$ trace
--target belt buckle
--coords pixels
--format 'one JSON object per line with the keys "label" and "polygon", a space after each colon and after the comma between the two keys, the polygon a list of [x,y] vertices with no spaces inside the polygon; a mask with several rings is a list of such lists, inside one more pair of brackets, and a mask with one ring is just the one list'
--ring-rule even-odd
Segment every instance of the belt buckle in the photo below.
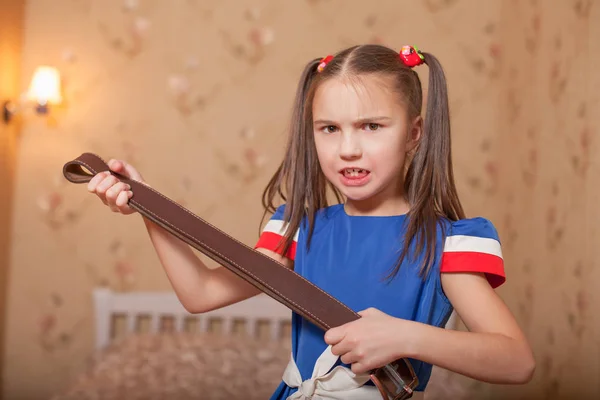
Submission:
{"label": "belt buckle", "polygon": [[384,400],[404,400],[412,397],[414,388],[418,385],[418,379],[410,363],[406,359],[401,359],[393,362],[371,372],[370,377],[373,382],[380,392]]}

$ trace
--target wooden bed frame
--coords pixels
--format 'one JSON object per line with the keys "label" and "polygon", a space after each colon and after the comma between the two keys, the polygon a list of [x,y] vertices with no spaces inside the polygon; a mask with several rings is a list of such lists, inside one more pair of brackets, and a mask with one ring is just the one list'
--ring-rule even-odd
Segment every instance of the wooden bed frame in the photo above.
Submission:
{"label": "wooden bed frame", "polygon": [[[257,337],[258,333],[257,326],[260,322],[266,322],[269,327],[271,339],[276,341],[280,338],[283,325],[291,323],[291,310],[263,293],[235,304],[203,314],[192,314],[185,310],[174,292],[114,292],[107,288],[98,288],[93,291],[93,297],[95,312],[96,333],[95,338],[95,348],[99,350],[104,348],[112,341],[115,316],[124,316],[126,321],[125,334],[137,333],[138,317],[150,317],[149,333],[159,333],[162,318],[172,318],[174,323],[173,329],[178,332],[184,331],[185,323],[191,319],[199,332],[207,332],[210,322],[215,321],[221,325],[221,332],[226,335],[231,333],[234,321],[243,321],[249,337]],[[456,329],[458,317],[454,311],[446,325],[446,329]]]}
{"label": "wooden bed frame", "polygon": [[105,348],[112,341],[115,316],[124,316],[126,321],[125,334],[137,333],[138,319],[142,317],[150,317],[149,333],[156,333],[160,331],[161,320],[166,317],[174,320],[173,329],[178,332],[184,331],[186,321],[192,321],[200,332],[207,332],[210,322],[217,321],[221,326],[221,332],[226,335],[231,333],[234,322],[239,321],[243,322],[249,336],[253,337],[257,335],[257,325],[261,322],[267,322],[272,340],[276,340],[281,337],[282,325],[290,323],[292,313],[288,308],[266,295],[261,294],[235,304],[202,314],[190,314],[182,305],[174,292],[114,292],[107,288],[93,289],[93,299],[95,311],[96,334],[95,339],[95,348],[99,350]]}

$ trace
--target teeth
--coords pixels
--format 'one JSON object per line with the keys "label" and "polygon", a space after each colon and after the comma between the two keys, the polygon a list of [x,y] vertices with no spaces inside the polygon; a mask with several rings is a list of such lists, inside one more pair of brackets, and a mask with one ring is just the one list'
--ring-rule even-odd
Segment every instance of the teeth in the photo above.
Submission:
{"label": "teeth", "polygon": [[358,174],[366,172],[365,170],[356,168],[352,168],[354,169],[345,169],[345,175],[348,176],[354,177],[360,175]]}

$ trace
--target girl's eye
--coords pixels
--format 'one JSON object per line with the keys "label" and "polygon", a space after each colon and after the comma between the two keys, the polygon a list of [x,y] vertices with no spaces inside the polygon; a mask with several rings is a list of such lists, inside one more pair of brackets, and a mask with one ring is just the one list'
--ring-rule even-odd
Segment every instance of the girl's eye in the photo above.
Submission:
{"label": "girl's eye", "polygon": [[365,128],[370,131],[374,131],[379,129],[381,126],[379,124],[375,123],[369,123],[365,125]]}
{"label": "girl's eye", "polygon": [[323,128],[326,133],[335,133],[337,131],[337,127],[332,125],[330,125]]}

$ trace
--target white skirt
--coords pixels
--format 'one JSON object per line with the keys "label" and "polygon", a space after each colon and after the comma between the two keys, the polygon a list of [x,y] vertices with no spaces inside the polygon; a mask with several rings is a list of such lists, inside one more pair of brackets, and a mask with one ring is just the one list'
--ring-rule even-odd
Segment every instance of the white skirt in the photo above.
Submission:
{"label": "white skirt", "polygon": [[[356,374],[349,369],[343,366],[336,366],[333,370],[329,371],[337,361],[339,357],[334,355],[331,351],[331,346],[328,346],[316,361],[311,378],[302,382],[300,373],[292,355],[283,375],[283,380],[290,388],[298,388],[298,390],[287,398],[287,400],[379,400],[383,399],[378,389],[374,386],[364,384],[370,380],[370,374]],[[423,393],[421,392],[415,392],[411,399],[423,399]]]}

